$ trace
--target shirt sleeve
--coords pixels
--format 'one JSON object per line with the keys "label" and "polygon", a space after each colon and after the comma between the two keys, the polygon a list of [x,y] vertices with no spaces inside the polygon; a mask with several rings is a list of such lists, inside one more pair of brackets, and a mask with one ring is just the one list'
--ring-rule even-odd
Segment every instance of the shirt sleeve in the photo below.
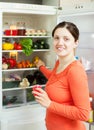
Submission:
{"label": "shirt sleeve", "polygon": [[48,109],[50,110],[48,111],[50,111],[65,117],[68,118],[76,120],[80,120],[87,121],[89,117],[90,108],[89,95],[88,85],[86,73],[85,73],[83,68],[81,67],[76,68],[74,67],[72,68],[71,68],[68,74],[68,80],[70,92],[72,96],[72,99],[74,104],[72,105],[67,105],[63,103],[64,104],[62,104],[52,101]]}
{"label": "shirt sleeve", "polygon": [[52,72],[49,68],[48,70],[45,66],[40,66],[39,70],[42,72],[47,79],[49,78]]}
{"label": "shirt sleeve", "polygon": [[58,64],[58,60],[57,60],[53,69],[51,70],[42,65],[43,66],[40,66],[39,70],[44,74],[47,79],[51,76],[52,73],[56,68]]}

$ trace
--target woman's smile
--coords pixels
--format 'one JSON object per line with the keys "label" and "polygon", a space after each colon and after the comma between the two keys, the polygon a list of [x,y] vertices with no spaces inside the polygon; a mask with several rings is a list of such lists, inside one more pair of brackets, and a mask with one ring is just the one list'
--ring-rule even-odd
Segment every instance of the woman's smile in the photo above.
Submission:
{"label": "woman's smile", "polygon": [[62,51],[66,48],[63,46],[56,46],[56,48],[58,51]]}

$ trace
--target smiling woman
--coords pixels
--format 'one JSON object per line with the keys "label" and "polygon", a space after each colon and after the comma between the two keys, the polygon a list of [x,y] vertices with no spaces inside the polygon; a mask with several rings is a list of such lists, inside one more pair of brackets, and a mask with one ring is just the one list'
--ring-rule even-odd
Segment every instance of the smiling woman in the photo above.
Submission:
{"label": "smiling woman", "polygon": [[[90,109],[89,94],[87,76],[83,66],[82,65],[80,61],[75,59],[74,51],[77,47],[78,46],[79,34],[79,30],[76,25],[70,22],[60,22],[54,29],[52,33],[54,50],[58,57],[58,58],[54,67],[52,70],[47,69],[45,66],[44,62],[39,59],[36,65],[40,70],[46,77],[49,80],[46,84],[45,91],[40,88],[36,89],[40,92],[38,93],[37,91],[36,101],[46,108],[46,118],[45,118],[47,130],[86,130],[86,129],[82,121],[88,121],[89,117]],[[35,91],[33,91],[34,95]]]}

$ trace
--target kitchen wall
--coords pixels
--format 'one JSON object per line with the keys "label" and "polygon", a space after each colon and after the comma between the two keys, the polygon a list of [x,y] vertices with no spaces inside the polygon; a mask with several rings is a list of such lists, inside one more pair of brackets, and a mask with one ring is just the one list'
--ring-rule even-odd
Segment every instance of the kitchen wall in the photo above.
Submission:
{"label": "kitchen wall", "polygon": [[2,0],[4,1],[0,0],[0,2],[4,2],[17,3],[21,3],[34,4],[42,4],[42,0],[13,0],[15,1],[11,0]]}

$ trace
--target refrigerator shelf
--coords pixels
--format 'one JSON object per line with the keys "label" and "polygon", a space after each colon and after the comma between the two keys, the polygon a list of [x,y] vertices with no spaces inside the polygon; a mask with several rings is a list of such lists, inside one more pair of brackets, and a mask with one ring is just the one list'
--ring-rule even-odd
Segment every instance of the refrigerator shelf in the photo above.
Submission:
{"label": "refrigerator shelf", "polygon": [[[13,88],[7,88],[2,90],[3,92],[8,91],[9,91],[21,90],[26,89],[24,90],[28,89],[33,88],[34,85],[31,86],[23,88],[19,87]],[[43,89],[45,86],[45,84],[40,86],[42,86]]]}
{"label": "refrigerator shelf", "polygon": [[[23,50],[2,50],[3,53],[10,52],[23,52]],[[50,49],[37,49],[33,50],[33,52],[37,52],[44,51],[42,52],[50,51]]]}
{"label": "refrigerator shelf", "polygon": [[51,36],[1,36],[4,38],[51,38]]}

